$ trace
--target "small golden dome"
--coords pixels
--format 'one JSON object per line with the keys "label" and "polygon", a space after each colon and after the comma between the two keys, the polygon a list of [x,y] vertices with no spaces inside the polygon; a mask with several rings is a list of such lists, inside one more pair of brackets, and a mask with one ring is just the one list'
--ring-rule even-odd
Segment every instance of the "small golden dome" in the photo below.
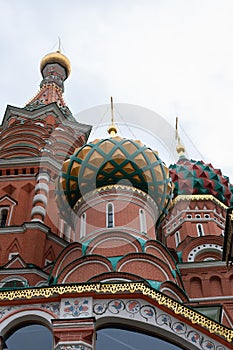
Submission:
{"label": "small golden dome", "polygon": [[59,51],[58,51],[47,54],[43,57],[41,61],[40,66],[41,74],[44,68],[47,64],[56,63],[60,64],[61,66],[65,68],[67,76],[67,77],[70,75],[71,71],[71,64],[68,58]]}

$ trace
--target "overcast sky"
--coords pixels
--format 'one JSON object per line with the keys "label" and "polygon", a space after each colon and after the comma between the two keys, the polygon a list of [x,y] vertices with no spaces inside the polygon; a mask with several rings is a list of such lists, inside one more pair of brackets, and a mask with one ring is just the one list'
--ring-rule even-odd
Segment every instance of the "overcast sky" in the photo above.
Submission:
{"label": "overcast sky", "polygon": [[[191,141],[196,152],[189,151],[189,156],[211,162],[214,167],[222,169],[223,173],[233,179],[233,162],[232,158],[233,140],[232,136],[233,126],[233,1],[215,0],[87,0],[39,0],[0,0],[0,43],[1,47],[0,66],[0,111],[2,118],[7,104],[21,107],[37,92],[41,78],[39,67],[40,60],[47,53],[58,48],[58,35],[62,41],[62,51],[72,62],[72,73],[65,85],[65,98],[71,110],[77,117],[80,122],[85,122],[82,111],[95,106],[108,103],[112,94],[116,103],[124,103],[141,106],[156,112],[174,127],[175,117],[179,116],[181,127],[180,133],[185,142]],[[99,125],[103,115],[95,115],[92,125]],[[145,129],[150,130],[152,121],[142,118]],[[129,117],[126,122],[134,123]]]}

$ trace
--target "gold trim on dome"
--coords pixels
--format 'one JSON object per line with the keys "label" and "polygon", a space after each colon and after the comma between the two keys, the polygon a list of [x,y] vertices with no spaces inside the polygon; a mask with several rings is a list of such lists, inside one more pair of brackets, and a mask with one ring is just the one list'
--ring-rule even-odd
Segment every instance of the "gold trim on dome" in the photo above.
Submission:
{"label": "gold trim on dome", "polygon": [[193,324],[197,324],[207,329],[211,333],[217,334],[225,338],[229,342],[233,342],[233,330],[230,329],[210,319],[199,313],[160,293],[140,282],[131,282],[127,283],[107,284],[98,283],[65,285],[49,287],[35,288],[19,290],[13,290],[0,292],[0,300],[8,300],[10,301],[20,299],[29,299],[41,297],[47,298],[70,293],[85,293],[90,292],[106,294],[113,294],[125,292],[132,293],[140,293],[157,301],[158,304],[166,307],[175,313],[181,315],[190,320]]}
{"label": "gold trim on dome", "polygon": [[173,200],[173,204],[175,204],[180,201],[188,201],[199,200],[203,201],[205,200],[209,200],[213,201],[221,207],[225,209],[229,208],[227,206],[212,195],[179,195]]}
{"label": "gold trim on dome", "polygon": [[67,77],[70,75],[71,71],[71,64],[68,58],[59,51],[58,51],[47,54],[43,57],[41,61],[40,66],[41,73],[46,65],[49,64],[53,63],[57,63],[64,67],[66,69]]}
{"label": "gold trim on dome", "polygon": [[82,202],[84,202],[91,197],[97,193],[100,193],[104,191],[108,191],[114,189],[126,190],[127,191],[133,192],[142,196],[152,203],[153,205],[157,206],[156,202],[154,201],[152,197],[145,192],[137,188],[132,186],[122,185],[107,185],[98,188],[92,191],[86,193],[78,200],[74,206],[73,210],[75,211]]}

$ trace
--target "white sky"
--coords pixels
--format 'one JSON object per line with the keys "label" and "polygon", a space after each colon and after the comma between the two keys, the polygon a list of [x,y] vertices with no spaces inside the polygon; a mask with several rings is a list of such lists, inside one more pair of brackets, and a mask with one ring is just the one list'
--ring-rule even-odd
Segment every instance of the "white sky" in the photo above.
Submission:
{"label": "white sky", "polygon": [[[58,42],[57,37],[61,36],[63,53],[68,56],[72,64],[72,73],[65,85],[65,99],[74,115],[91,107],[108,103],[111,94],[116,102],[142,106],[158,113],[174,127],[176,114],[180,117],[181,135],[185,143],[191,140],[200,153],[189,151],[190,157],[212,163],[214,167],[222,169],[223,173],[233,179],[233,161],[232,157],[233,139],[233,1],[215,0],[61,0],[0,0],[0,111],[2,118],[7,104],[21,107],[37,92],[41,79],[39,64],[42,57],[49,52],[57,49]],[[142,117],[142,123],[146,129],[151,130],[151,120]],[[98,125],[103,116],[97,114],[91,124]],[[86,114],[80,113],[80,122],[85,122],[81,117]],[[134,120],[126,120],[133,124]]]}

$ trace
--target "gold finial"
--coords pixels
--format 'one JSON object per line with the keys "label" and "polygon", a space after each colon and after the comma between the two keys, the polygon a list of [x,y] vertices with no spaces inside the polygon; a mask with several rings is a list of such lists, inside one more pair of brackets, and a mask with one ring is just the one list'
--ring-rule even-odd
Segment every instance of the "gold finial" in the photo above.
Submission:
{"label": "gold finial", "polygon": [[184,157],[185,155],[185,148],[180,139],[180,137],[178,131],[178,117],[176,117],[176,135],[177,145],[176,149],[179,156],[180,157]]}
{"label": "gold finial", "polygon": [[111,104],[111,124],[108,129],[109,130],[107,130],[111,137],[115,137],[117,133],[117,127],[115,126],[114,119],[114,112],[113,103],[113,99],[112,97],[110,98]]}

